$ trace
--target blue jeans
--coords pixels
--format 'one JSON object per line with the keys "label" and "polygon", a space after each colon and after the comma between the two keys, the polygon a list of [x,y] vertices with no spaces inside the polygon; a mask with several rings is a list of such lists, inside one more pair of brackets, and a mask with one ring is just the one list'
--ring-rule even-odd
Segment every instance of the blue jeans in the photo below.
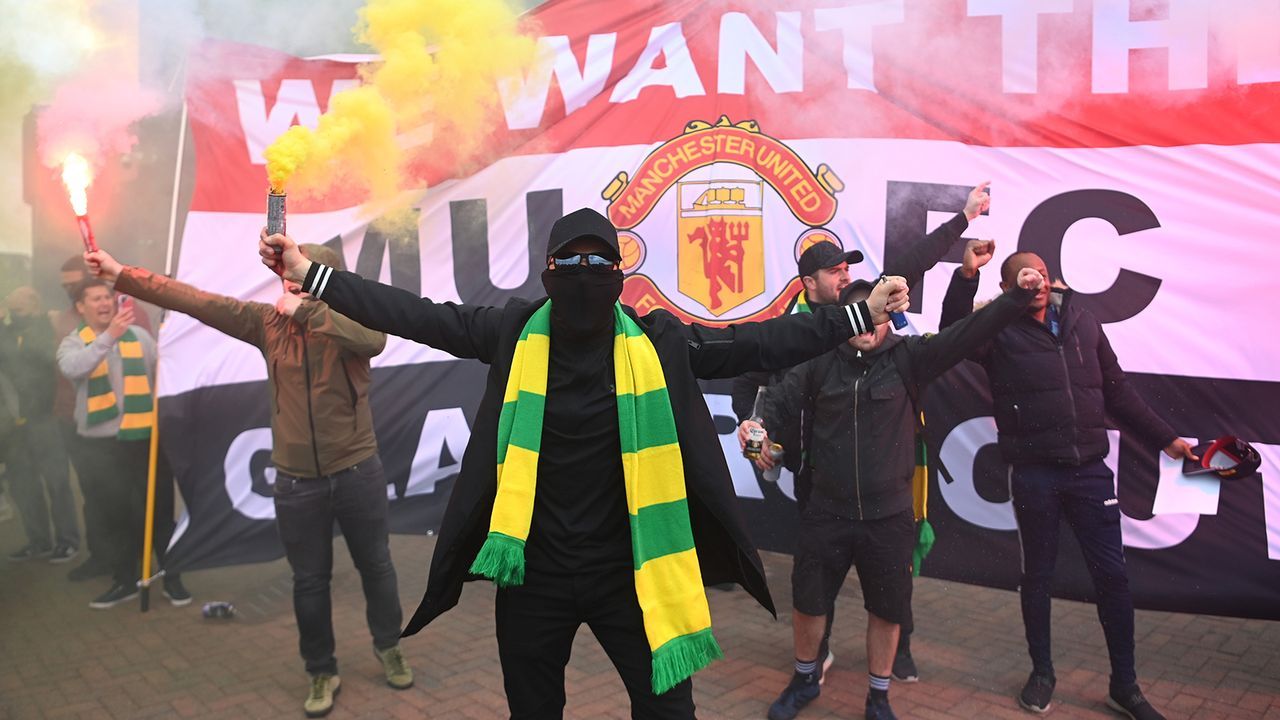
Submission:
{"label": "blue jeans", "polygon": [[1126,572],[1120,524],[1120,508],[1115,494],[1113,474],[1100,459],[1077,467],[1050,465],[1016,465],[1011,469],[1010,488],[1022,550],[1021,605],[1029,651],[1035,671],[1052,675],[1050,616],[1050,594],[1058,551],[1059,521],[1064,518],[1078,540],[1098,597],[1097,610],[1107,643],[1112,670],[1111,682],[1114,687],[1136,683],[1133,603]]}
{"label": "blue jeans", "polygon": [[278,528],[293,575],[293,597],[301,654],[309,674],[337,674],[332,622],[330,585],[333,561],[333,531],[335,520],[344,537],[354,564],[360,575],[366,602],[366,617],[375,648],[382,650],[398,645],[402,619],[396,576],[389,551],[387,490],[381,461],[377,455],[337,474],[316,478],[299,478],[278,472],[273,494]]}

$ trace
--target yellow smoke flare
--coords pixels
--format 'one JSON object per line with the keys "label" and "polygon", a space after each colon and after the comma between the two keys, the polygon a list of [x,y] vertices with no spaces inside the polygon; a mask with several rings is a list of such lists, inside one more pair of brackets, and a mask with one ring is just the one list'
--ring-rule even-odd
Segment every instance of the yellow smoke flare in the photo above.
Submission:
{"label": "yellow smoke flare", "polygon": [[87,188],[92,180],[92,170],[87,160],[82,156],[76,153],[69,153],[62,163],[62,180],[67,189],[69,198],[74,211],[77,216],[87,216]]}
{"label": "yellow smoke flare", "polygon": [[273,192],[323,193],[335,187],[354,188],[366,194],[366,199],[385,206],[402,202],[406,191],[422,185],[406,176],[407,167],[435,147],[445,147],[451,157],[472,152],[488,134],[485,120],[498,101],[498,79],[528,72],[535,58],[535,40],[518,28],[519,14],[504,0],[368,0],[355,30],[357,39],[375,49],[382,60],[360,67],[361,86],[335,94],[314,130],[295,125],[282,135],[265,151],[269,184]]}

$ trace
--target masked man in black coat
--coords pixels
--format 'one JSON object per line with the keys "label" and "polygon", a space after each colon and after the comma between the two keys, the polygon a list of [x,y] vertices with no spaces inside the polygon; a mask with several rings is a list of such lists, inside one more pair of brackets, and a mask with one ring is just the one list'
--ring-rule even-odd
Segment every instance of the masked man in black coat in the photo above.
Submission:
{"label": "masked man in black coat", "polygon": [[[264,264],[303,284],[305,290],[361,324],[491,365],[458,480],[441,524],[424,599],[404,632],[410,636],[457,603],[464,581],[476,579],[477,556],[490,545],[498,517],[500,432],[515,433],[501,421],[511,376],[529,371],[517,362],[545,305],[550,302],[540,449],[536,457],[536,486],[523,554],[523,580],[499,584],[494,618],[511,718],[560,718],[564,708],[564,671],[578,626],[587,623],[618,670],[631,698],[633,718],[693,718],[694,710],[689,674],[720,654],[713,640],[686,663],[677,683],[660,683],[651,590],[644,584],[640,542],[633,544],[637,515],[630,474],[624,465],[620,400],[623,382],[616,336],[641,341],[660,366],[666,394],[662,405],[678,449],[688,510],[668,518],[689,531],[686,552],[703,584],[739,583],[767,610],[775,613],[759,559],[740,514],[718,436],[696,380],[791,366],[820,354],[884,321],[909,303],[906,284],[896,277],[861,304],[823,307],[812,314],[716,328],[684,323],[660,309],[643,316],[618,303],[623,283],[616,230],[601,214],[584,208],[557,220],[551,231],[543,280],[548,299],[512,299],[502,308],[439,303],[306,260],[289,237],[263,234],[259,248]],[[702,587],[685,599],[706,608]]]}

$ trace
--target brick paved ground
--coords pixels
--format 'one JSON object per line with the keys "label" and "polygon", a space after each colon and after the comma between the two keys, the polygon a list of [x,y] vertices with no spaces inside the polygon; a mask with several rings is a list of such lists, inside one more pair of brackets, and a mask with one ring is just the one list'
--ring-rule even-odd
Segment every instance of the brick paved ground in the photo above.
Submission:
{"label": "brick paved ground", "polygon": [[[0,564],[0,718],[300,718],[305,685],[292,619],[287,565],[281,562],[192,573],[186,579],[197,600],[187,608],[172,608],[163,599],[145,616],[132,606],[93,612],[86,603],[105,583],[71,584],[64,579],[67,566]],[[476,582],[466,587],[461,606],[405,645],[419,681],[414,689],[398,693],[383,686],[364,624],[358,577],[344,552],[335,570],[335,620],[344,687],[332,718],[501,718],[506,710],[492,629],[493,588]],[[894,706],[903,718],[1028,718],[1012,700],[1027,671],[1015,594],[925,579],[916,586],[918,631],[914,646],[924,681],[893,687]],[[1227,718],[1280,720],[1280,624],[1140,611],[1137,624],[1141,676],[1149,697],[1172,718]],[[791,674],[789,617],[775,622],[742,592],[711,592],[712,612],[727,658],[697,676],[694,692],[701,718],[759,718]],[[1102,637],[1092,606],[1055,602],[1056,661],[1059,681],[1053,718],[1114,718],[1100,701],[1107,679]],[[860,717],[865,688],[862,609],[855,582],[847,585],[838,609],[836,661],[821,698],[801,715],[807,720]],[[596,641],[586,631],[580,633],[567,677],[569,718],[628,718],[624,690]],[[414,608],[423,586],[433,538],[395,536],[393,546],[406,613]],[[764,560],[780,607],[788,607],[789,557],[768,554]],[[214,599],[234,601],[241,615],[230,623],[201,619],[199,604]],[[18,546],[20,531],[15,521],[0,524],[0,549]]]}

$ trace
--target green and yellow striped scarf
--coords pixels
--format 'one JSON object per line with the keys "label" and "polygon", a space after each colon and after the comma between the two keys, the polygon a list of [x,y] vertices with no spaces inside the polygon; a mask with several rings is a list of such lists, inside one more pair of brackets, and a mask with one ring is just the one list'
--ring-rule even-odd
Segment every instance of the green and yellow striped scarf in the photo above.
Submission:
{"label": "green and yellow striped scarf", "polygon": [[807,292],[803,290],[796,296],[789,314],[810,314],[812,311],[807,300]]}
{"label": "green and yellow striped scarf", "polygon": [[[127,330],[116,343],[121,356],[124,391],[124,411],[117,436],[121,440],[149,439],[153,422],[154,407],[152,394],[141,344],[131,330]],[[120,415],[116,394],[110,382],[108,362],[105,357],[88,377],[86,426],[93,426],[113,419]],[[97,334],[82,322],[77,333],[86,346],[95,341]]]}
{"label": "green and yellow striped scarf", "polygon": [[[652,654],[652,691],[662,694],[723,655],[712,633],[711,622],[689,517],[681,452],[665,379],[655,348],[640,327],[615,304],[614,368],[625,488],[629,511],[636,592]],[[529,318],[518,341],[506,387],[497,438],[497,488],[488,537],[472,565],[470,572],[490,578],[500,587],[520,585],[524,579],[524,548],[532,518],[548,374],[551,304],[549,300]]]}
{"label": "green and yellow striped scarf", "polygon": [[922,563],[931,550],[936,540],[936,536],[927,518],[928,478],[927,450],[924,435],[924,426],[925,420],[923,411],[919,411],[919,423],[914,437],[916,456],[912,482],[913,494],[913,515],[918,524],[916,545],[913,550],[912,572],[915,577],[920,575]]}

